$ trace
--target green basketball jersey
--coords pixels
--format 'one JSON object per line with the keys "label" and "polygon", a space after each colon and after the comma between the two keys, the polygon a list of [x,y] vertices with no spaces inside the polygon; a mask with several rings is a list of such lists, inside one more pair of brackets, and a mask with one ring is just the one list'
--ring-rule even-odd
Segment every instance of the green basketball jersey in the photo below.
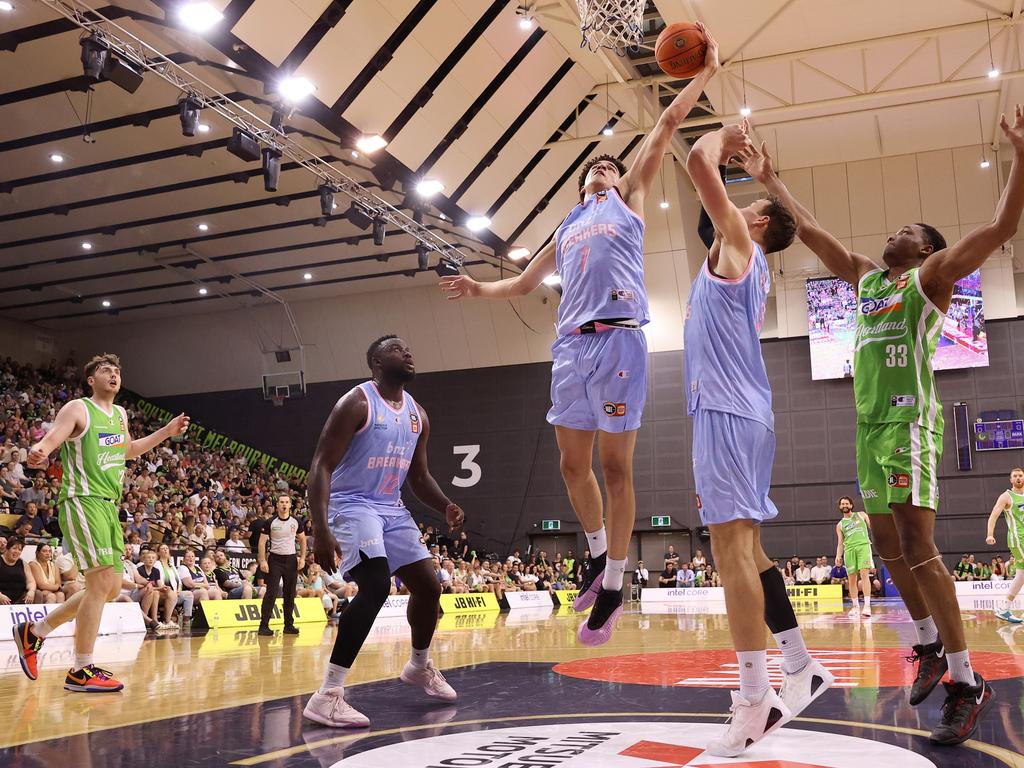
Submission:
{"label": "green basketball jersey", "polygon": [[857,514],[855,513],[849,518],[844,517],[839,521],[840,529],[843,533],[844,549],[851,549],[857,546],[865,545],[870,543],[867,526],[864,520]]}
{"label": "green basketball jersey", "polygon": [[1011,489],[1007,490],[1011,503],[1009,507],[1003,511],[1007,527],[1007,539],[1009,548],[1024,552],[1024,514],[1024,494],[1017,494]]}
{"label": "green basketball jersey", "polygon": [[61,457],[64,470],[60,495],[61,499],[77,497],[100,497],[117,501],[121,500],[125,467],[125,456],[127,441],[127,426],[122,410],[115,405],[111,414],[106,413],[89,398],[81,398],[86,410],[88,421],[86,428],[79,436],[65,441],[61,448]]}
{"label": "green basketball jersey", "polygon": [[919,268],[913,268],[892,282],[882,270],[871,271],[862,278],[858,287],[854,390],[858,423],[912,423],[937,433],[942,433],[944,422],[932,368],[932,362],[945,317],[924,294],[919,281]]}

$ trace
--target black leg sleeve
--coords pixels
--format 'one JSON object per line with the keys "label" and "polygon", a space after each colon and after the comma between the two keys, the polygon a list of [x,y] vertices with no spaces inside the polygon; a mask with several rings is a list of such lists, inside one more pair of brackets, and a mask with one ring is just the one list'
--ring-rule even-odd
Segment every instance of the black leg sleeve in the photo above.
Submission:
{"label": "black leg sleeve", "polygon": [[385,557],[364,560],[350,570],[351,575],[359,587],[358,592],[339,619],[336,640],[329,662],[350,669],[390,591],[390,569]]}
{"label": "black leg sleeve", "polygon": [[765,621],[773,635],[790,629],[796,628],[798,624],[792,605],[787,593],[783,577],[779,570],[773,566],[760,574],[765,600]]}

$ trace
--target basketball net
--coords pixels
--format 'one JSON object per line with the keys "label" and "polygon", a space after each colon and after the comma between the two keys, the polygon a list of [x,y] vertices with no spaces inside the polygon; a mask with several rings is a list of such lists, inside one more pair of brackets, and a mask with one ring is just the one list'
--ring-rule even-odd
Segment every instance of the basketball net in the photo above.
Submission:
{"label": "basketball net", "polygon": [[273,406],[278,407],[282,407],[284,402],[284,398],[275,394],[271,396]]}
{"label": "basketball net", "polygon": [[623,57],[627,51],[635,53],[639,51],[643,35],[643,13],[646,0],[577,0],[577,5],[581,20],[582,46],[593,52],[597,52],[600,48],[608,49]]}

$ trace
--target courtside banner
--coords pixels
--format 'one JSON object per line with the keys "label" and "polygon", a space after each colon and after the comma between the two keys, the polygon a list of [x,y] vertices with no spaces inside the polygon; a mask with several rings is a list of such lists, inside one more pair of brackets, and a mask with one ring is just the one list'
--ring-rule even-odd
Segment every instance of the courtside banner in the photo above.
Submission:
{"label": "courtside banner", "polygon": [[561,606],[571,606],[578,595],[579,590],[554,590],[553,593],[557,602]]}
{"label": "courtside banner", "polygon": [[[233,654],[243,651],[259,653],[262,648],[276,648],[285,646],[285,634],[277,630],[271,638],[259,638],[257,627],[232,627],[234,628],[213,629],[205,634],[197,652],[200,657]],[[298,625],[299,632],[298,636],[288,636],[287,645],[311,647],[319,645],[323,638],[323,627],[315,622]]]}
{"label": "courtside banner", "polygon": [[[192,628],[205,629],[247,627],[259,625],[262,600],[256,599],[247,600],[209,600],[198,603],[193,616]],[[327,620],[320,598],[295,598],[294,623],[315,623],[326,624]],[[278,598],[275,603],[269,625],[284,625],[282,599]]]}
{"label": "courtside banner", "polygon": [[789,585],[785,587],[791,600],[842,600],[843,596],[842,586],[838,584],[824,584],[820,585]]}
{"label": "courtside banner", "polygon": [[706,602],[724,602],[725,598],[723,587],[696,587],[694,588],[643,588],[641,595],[641,603],[682,603],[695,601]]}
{"label": "courtside banner", "polygon": [[[137,603],[106,603],[103,608],[98,635],[112,635],[124,633],[147,633],[141,609]],[[0,641],[7,640],[13,641],[13,627],[24,621],[38,622],[43,620],[50,611],[56,608],[56,604],[46,604],[24,605],[16,604],[0,606]],[[65,637],[74,635],[75,620],[73,620],[56,628],[48,637]]]}
{"label": "courtside banner", "polygon": [[510,610],[533,608],[551,608],[553,604],[552,598],[549,592],[545,591],[522,591],[518,592],[504,592],[504,600]]}
{"label": "courtside banner", "polygon": [[1004,580],[1002,581],[977,581],[955,582],[955,591],[958,596],[990,596],[997,595],[1002,596],[1008,594],[1010,590],[1011,581]]}
{"label": "courtside banner", "polygon": [[473,629],[487,629],[496,627],[500,612],[496,610],[485,612],[481,611],[469,613],[449,613],[443,614],[438,618],[437,631],[447,631]]}
{"label": "courtside banner", "polygon": [[444,594],[440,595],[440,606],[443,614],[475,613],[480,612],[500,612],[500,607],[494,593],[486,592],[484,593]]}
{"label": "courtside banner", "polygon": [[[135,661],[146,638],[146,634],[141,632],[106,636],[95,644],[93,662],[105,669],[108,663],[125,665]],[[56,637],[49,635],[38,655],[39,668],[67,670],[75,665],[75,641],[73,637]],[[15,643],[0,645],[0,673],[21,671],[19,656]]]}
{"label": "courtside banner", "polygon": [[409,595],[392,595],[386,599],[382,607],[378,613],[376,618],[405,617],[409,600]]}

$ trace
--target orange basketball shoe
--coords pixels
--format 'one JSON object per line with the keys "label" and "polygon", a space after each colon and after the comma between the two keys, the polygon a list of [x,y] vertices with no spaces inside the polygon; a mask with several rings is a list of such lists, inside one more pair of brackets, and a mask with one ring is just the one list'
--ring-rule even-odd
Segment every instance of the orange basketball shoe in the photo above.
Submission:
{"label": "orange basketball shoe", "polygon": [[78,670],[69,670],[65,680],[64,688],[69,691],[76,692],[93,692],[97,693],[106,692],[117,692],[123,689],[123,684],[114,678],[111,673],[101,669],[92,664],[90,664]]}
{"label": "orange basketball shoe", "polygon": [[36,680],[38,675],[38,654],[43,644],[43,639],[36,636],[32,631],[34,624],[30,622],[22,622],[15,626],[12,630],[18,653],[19,661],[24,672],[31,680]]}

